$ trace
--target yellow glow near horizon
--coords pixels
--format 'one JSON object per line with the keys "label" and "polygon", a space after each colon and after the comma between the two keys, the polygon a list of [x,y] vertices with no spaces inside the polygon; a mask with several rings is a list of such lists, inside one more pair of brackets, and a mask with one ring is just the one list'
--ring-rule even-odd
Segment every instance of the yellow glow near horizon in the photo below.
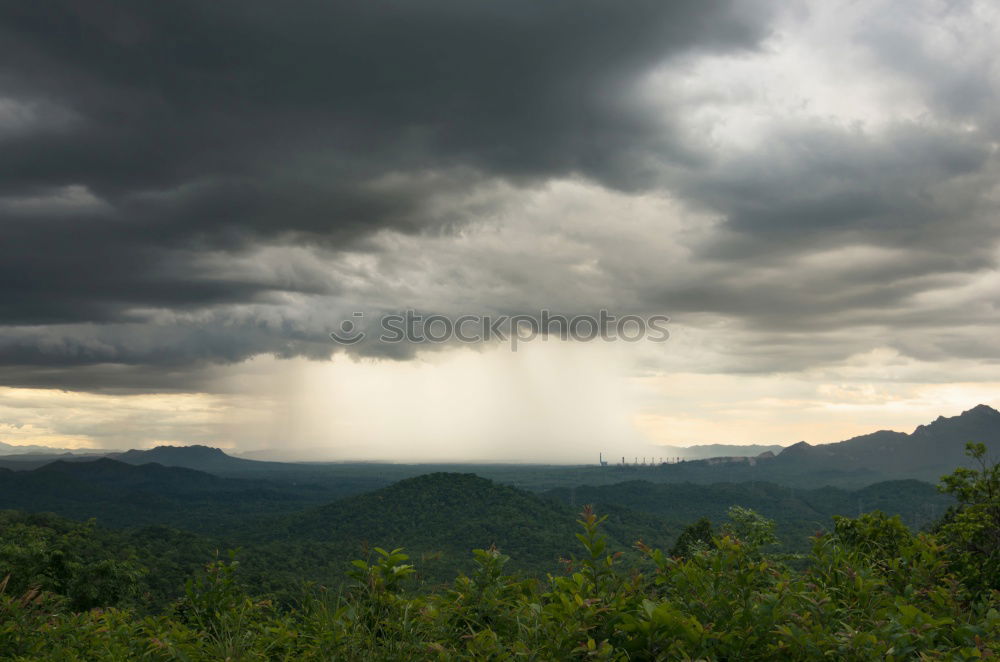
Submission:
{"label": "yellow glow near horizon", "polygon": [[[637,377],[631,362],[645,350],[637,345],[549,341],[523,345],[515,354],[502,347],[448,349],[401,362],[336,356],[328,362],[263,358],[219,369],[211,393],[110,395],[37,389],[0,388],[0,441],[15,445],[41,445],[66,448],[145,448],[160,444],[205,444],[236,451],[267,449],[294,458],[406,461],[487,461],[568,462],[591,461],[600,451],[611,457],[655,452],[657,445],[832,442],[881,429],[908,431],[941,415],[951,416],[980,403],[1000,408],[1000,382],[929,383],[916,380],[920,366],[901,367],[897,356],[875,351],[836,370],[807,371],[794,375],[735,375],[657,372]],[[882,363],[904,372],[900,381],[867,381]]]}

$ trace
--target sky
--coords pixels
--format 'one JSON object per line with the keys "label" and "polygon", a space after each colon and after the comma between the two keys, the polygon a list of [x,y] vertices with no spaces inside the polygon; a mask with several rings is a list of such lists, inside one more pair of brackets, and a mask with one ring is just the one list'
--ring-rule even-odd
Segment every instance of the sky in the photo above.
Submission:
{"label": "sky", "polygon": [[[68,448],[134,448],[191,443],[315,459],[574,462],[654,450],[661,444],[831,442],[883,428],[904,430],[982,403],[1000,407],[1000,159],[1000,8],[994,2],[905,0],[849,2],[519,0],[491,3],[466,0],[136,3],[55,1],[0,4],[0,443]],[[572,315],[669,316],[666,342],[576,341],[550,334],[527,343],[379,342],[373,333],[351,346],[330,340],[342,322],[408,310],[447,316],[536,314],[542,309]]]}

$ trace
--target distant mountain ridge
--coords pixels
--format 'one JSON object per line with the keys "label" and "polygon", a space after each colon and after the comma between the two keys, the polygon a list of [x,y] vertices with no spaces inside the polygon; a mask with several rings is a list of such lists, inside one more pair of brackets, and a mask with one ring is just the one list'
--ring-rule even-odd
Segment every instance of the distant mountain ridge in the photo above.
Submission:
{"label": "distant mountain ridge", "polygon": [[23,455],[46,454],[100,454],[114,452],[108,449],[89,449],[85,448],[77,449],[57,448],[38,445],[19,445],[0,442],[0,454]]}
{"label": "distant mountain ridge", "polygon": [[887,430],[882,430],[835,443],[816,445],[800,442],[783,450],[773,461],[777,463],[797,462],[804,464],[820,464],[828,469],[862,469],[890,473],[906,473],[945,472],[966,462],[965,445],[969,442],[982,442],[995,454],[1000,453],[1000,412],[986,405],[979,405],[953,417],[940,416],[930,424],[920,425],[910,434]]}
{"label": "distant mountain ridge", "polygon": [[812,445],[803,441],[787,447],[774,457],[715,459],[690,461],[659,467],[658,476],[646,478],[658,482],[684,482],[709,483],[760,480],[805,487],[832,485],[854,488],[878,482],[911,478],[936,483],[942,475],[950,473],[958,466],[969,466],[970,461],[964,453],[968,442],[984,443],[993,458],[1000,457],[1000,412],[986,405],[979,405],[956,416],[948,417],[940,416],[931,423],[919,426],[910,434],[888,430],[882,430],[835,443]]}
{"label": "distant mountain ridge", "polygon": [[126,463],[135,465],[157,463],[165,466],[189,468],[208,472],[223,471],[231,469],[241,469],[261,464],[256,461],[239,458],[226,454],[222,449],[201,445],[192,445],[188,446],[159,446],[146,450],[133,449],[122,453],[109,454],[108,457]]}
{"label": "distant mountain ridge", "polygon": [[58,460],[69,462],[90,461],[102,457],[133,465],[138,465],[154,463],[170,467],[180,467],[212,473],[230,471],[244,471],[249,469],[264,468],[280,463],[270,463],[234,457],[217,448],[202,445],[174,446],[163,445],[144,450],[134,449],[123,451],[98,451],[84,450],[71,452],[63,449],[52,449],[51,453],[31,452],[0,456],[0,466],[17,470],[32,470]]}
{"label": "distant mountain ridge", "polygon": [[[644,470],[656,472],[642,477],[657,482],[693,482],[704,483],[761,480],[812,487],[825,484],[855,487],[886,480],[913,478],[934,482],[942,475],[966,463],[965,444],[972,441],[985,443],[993,455],[1000,457],[1000,412],[986,405],[978,405],[956,416],[940,416],[932,422],[918,427],[911,433],[882,430],[834,443],[812,445],[804,441],[788,446],[740,446],[720,444],[697,447],[663,447]],[[319,476],[324,464],[294,463],[253,460],[230,455],[219,449],[201,445],[169,446],[105,454],[110,458],[133,465],[152,463],[194,469],[218,475],[268,477],[281,473],[302,475],[309,472]],[[0,467],[29,471],[59,458],[74,462],[91,459],[95,456],[26,454],[0,457]],[[618,477],[615,458],[608,458],[610,465],[602,468],[610,479],[629,480],[637,477],[632,475]],[[429,465],[407,465],[407,469],[397,469],[387,473],[399,477],[401,471],[414,475],[428,471]],[[655,462],[660,456],[685,459],[681,463],[658,466]],[[698,448],[706,457],[695,459],[671,453],[683,451],[693,453]],[[551,471],[590,471],[590,466],[569,466]],[[368,483],[391,482],[379,476],[368,476]]]}

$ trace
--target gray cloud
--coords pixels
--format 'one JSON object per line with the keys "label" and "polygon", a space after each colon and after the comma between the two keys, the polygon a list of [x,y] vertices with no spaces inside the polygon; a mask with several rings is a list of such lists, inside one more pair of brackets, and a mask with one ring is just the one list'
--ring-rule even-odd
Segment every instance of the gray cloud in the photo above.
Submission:
{"label": "gray cloud", "polygon": [[[276,291],[317,292],[310,284],[232,279],[191,270],[192,254],[211,250],[238,257],[264,242],[312,243],[334,248],[354,247],[381,229],[413,232],[467,221],[430,206],[437,197],[485,177],[513,178],[527,183],[580,172],[618,186],[636,186],[638,152],[683,152],[660,131],[655,117],[631,100],[629,89],[643,72],[675,54],[752,48],[763,33],[762,21],[737,2],[638,3],[625,12],[606,3],[308,2],[289,9],[265,2],[173,3],[168,5],[64,2],[44,6],[7,5],[0,9],[0,264],[0,317],[7,326],[142,322],[135,309],[192,310],[265,300]],[[224,348],[208,340],[200,352],[143,329],[142,336],[160,336],[162,352],[181,364],[200,354],[230,361],[261,351],[286,352],[286,340],[243,338]],[[59,362],[40,348],[52,330],[39,329],[36,346],[15,328],[3,344],[0,360],[9,365]],[[79,350],[80,341],[66,347],[66,363],[146,360],[123,346],[105,354]],[[387,176],[429,172],[446,173],[431,186],[385,185]],[[70,188],[87,199],[59,203]],[[185,335],[192,344],[207,334]]]}
{"label": "gray cloud", "polygon": [[[265,354],[325,359],[333,349],[325,334],[359,305],[371,312],[412,306],[449,313],[557,309],[570,313],[615,306],[627,312],[667,312],[680,324],[726,319],[739,331],[723,363],[728,371],[764,372],[834,362],[882,342],[918,359],[1000,358],[993,342],[970,342],[995,310],[978,295],[973,306],[926,294],[958,288],[997,267],[997,64],[989,48],[958,64],[930,49],[919,10],[900,20],[868,21],[853,36],[879,65],[862,74],[908,84],[926,108],[919,117],[890,118],[877,127],[848,125],[821,115],[769,122],[751,147],[721,147],[685,122],[707,104],[731,101],[727,114],[747,113],[740,90],[651,99],[648,77],[675,74],[712,58],[750,59],[767,53],[782,21],[754,2],[644,2],[624,7],[596,2],[299,3],[292,12],[271,3],[57,4],[0,8],[0,382],[16,385],[119,390],[185,390],[210,379],[211,366]],[[599,208],[553,207],[546,217],[530,207],[552,181],[570,181],[615,201]],[[668,196],[677,207],[636,225],[632,216],[651,196]],[[363,345],[360,354],[408,358],[414,347]],[[974,30],[970,6],[960,3],[947,18]]]}

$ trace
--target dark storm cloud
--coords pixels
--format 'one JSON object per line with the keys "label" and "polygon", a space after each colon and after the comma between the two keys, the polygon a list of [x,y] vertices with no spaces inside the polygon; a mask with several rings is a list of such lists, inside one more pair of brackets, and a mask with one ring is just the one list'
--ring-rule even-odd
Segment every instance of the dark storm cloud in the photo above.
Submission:
{"label": "dark storm cloud", "polygon": [[675,312],[711,312],[738,317],[751,328],[774,331],[817,329],[877,323],[901,328],[958,322],[959,317],[942,315],[933,320],[912,314],[911,299],[922,292],[948,287],[996,266],[997,204],[992,195],[997,179],[995,149],[979,135],[947,127],[904,123],[876,135],[827,126],[784,127],[767,136],[761,148],[712,167],[686,173],[673,182],[687,201],[723,218],[718,230],[696,252],[705,276],[696,280],[641,284],[642,299]]}
{"label": "dark storm cloud", "polygon": [[218,361],[197,363],[186,362],[182,368],[172,369],[155,368],[142,364],[92,364],[74,365],[66,362],[58,365],[19,364],[3,366],[3,386],[96,392],[107,394],[115,394],[187,392],[202,390],[209,373],[218,363]]}
{"label": "dark storm cloud", "polygon": [[[135,309],[193,309],[266,300],[276,290],[335,293],[337,286],[220,277],[191,269],[192,255],[209,250],[239,255],[264,242],[310,242],[336,249],[354,245],[381,228],[411,232],[468,220],[427,208],[431,197],[497,175],[526,183],[579,173],[616,186],[634,188],[650,181],[643,158],[689,160],[694,157],[664,134],[661,121],[629,96],[637,77],[674,54],[752,48],[763,33],[763,12],[738,2],[642,2],[622,7],[596,2],[303,2],[290,5],[266,2],[92,2],[4,3],[0,13],[0,321],[11,326],[39,325],[35,343],[20,334],[4,343],[0,358],[7,365],[150,360],[144,352],[128,352],[129,343],[101,353],[40,351],[49,324],[142,322]],[[284,351],[284,339],[236,339],[228,348],[206,341],[200,353],[230,361],[261,351]],[[444,172],[433,188],[381,184],[388,175]],[[180,344],[160,347],[166,361],[191,362],[191,343],[206,340],[196,333]],[[68,187],[84,193],[93,204],[59,202]]]}
{"label": "dark storm cloud", "polygon": [[992,182],[978,176],[991,159],[992,149],[978,136],[948,128],[913,124],[896,126],[878,136],[848,130],[813,126],[775,132],[759,151],[729,161],[714,172],[698,172],[682,188],[689,197],[722,214],[732,234],[711,247],[723,257],[757,257],[755,248],[774,253],[791,252],[855,243],[872,243],[897,247],[919,246],[921,242],[946,236],[977,245],[982,236],[954,232],[954,223],[981,225],[981,220],[970,216]]}
{"label": "dark storm cloud", "polygon": [[[315,179],[358,181],[387,171],[469,164],[491,172],[529,176],[582,172],[612,178],[620,156],[656,137],[650,119],[632,105],[627,93],[636,77],[671,54],[694,49],[728,49],[752,46],[760,31],[727,3],[640,2],[623,11],[609,3],[383,2],[360,3],[298,2],[293,9],[273,3],[51,3],[6,8],[0,50],[5,91],[15,98],[56,104],[77,118],[69,127],[8,140],[0,167],[4,189],[80,183],[113,202],[143,189],[165,191],[193,182],[232,181],[258,185],[293,161],[311,169]],[[297,227],[272,218],[272,232]],[[326,228],[337,228],[343,213],[328,216]],[[379,214],[370,214],[369,223],[381,223]]]}
{"label": "dark storm cloud", "polygon": [[[693,93],[656,82],[719,54],[752,60],[780,47],[787,35],[758,47],[776,25],[793,32],[809,18],[808,3],[776,17],[753,2],[687,2],[440,2],[414,2],[25,3],[0,7],[0,367],[0,383],[74,388],[180,390],[210,378],[211,366],[263,354],[325,358],[332,349],[326,334],[350,311],[421,307],[431,312],[523,312],[545,307],[583,314],[613,303],[624,311],[733,322],[730,372],[792,370],[842,359],[882,342],[912,357],[1000,358],[1000,345],[962,340],[982,333],[995,307],[920,298],[928,292],[956,288],[996,268],[998,119],[992,48],[972,48],[968,58],[942,57],[919,22],[952,20],[917,8],[897,19],[890,2],[851,34],[851,47],[868,48],[878,64],[856,76],[910,84],[920,112],[891,114],[868,126],[777,109],[766,123],[747,122],[750,148],[715,143],[714,128],[685,122],[705,106],[722,119],[752,117],[772,92],[770,79],[735,86],[724,78]],[[524,250],[462,244],[463,225],[486,218],[511,227],[548,183],[569,178],[587,190],[619,195],[600,231],[579,229],[561,219],[588,209],[554,206],[545,228],[518,227]],[[629,205],[649,192],[676,200],[680,209],[713,220],[698,240],[668,236],[674,225],[629,225]],[[361,344],[350,350],[364,356],[410,357],[414,346]],[[453,235],[451,245],[421,243],[420,238]],[[977,23],[956,3],[962,30]]]}

